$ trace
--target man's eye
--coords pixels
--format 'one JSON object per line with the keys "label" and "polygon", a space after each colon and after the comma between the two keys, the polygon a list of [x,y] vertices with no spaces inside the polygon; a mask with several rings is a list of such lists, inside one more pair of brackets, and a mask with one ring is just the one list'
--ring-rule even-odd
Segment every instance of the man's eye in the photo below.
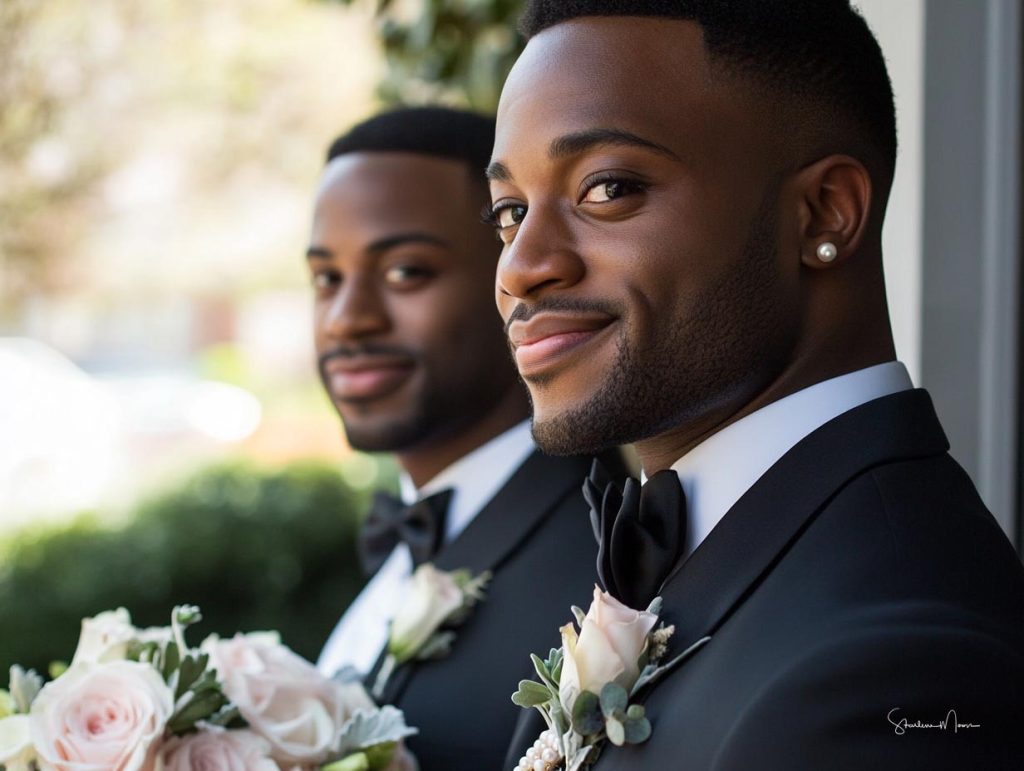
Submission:
{"label": "man's eye", "polygon": [[331,289],[340,282],[340,276],[337,272],[323,271],[312,274],[312,284],[315,290],[320,291]]}
{"label": "man's eye", "polygon": [[525,217],[527,210],[525,206],[519,205],[511,205],[503,208],[496,212],[498,226],[504,228],[511,227],[522,222]]}
{"label": "man's eye", "polygon": [[512,227],[522,222],[526,215],[527,207],[520,204],[500,204],[492,207],[484,216],[485,222],[501,230]]}
{"label": "man's eye", "polygon": [[397,285],[410,283],[427,279],[431,274],[429,270],[410,265],[397,265],[387,269],[384,276],[386,283]]}
{"label": "man's eye", "polygon": [[643,184],[634,180],[618,179],[605,179],[592,184],[587,190],[581,201],[589,203],[602,203],[614,200],[630,194],[641,192],[645,189]]}

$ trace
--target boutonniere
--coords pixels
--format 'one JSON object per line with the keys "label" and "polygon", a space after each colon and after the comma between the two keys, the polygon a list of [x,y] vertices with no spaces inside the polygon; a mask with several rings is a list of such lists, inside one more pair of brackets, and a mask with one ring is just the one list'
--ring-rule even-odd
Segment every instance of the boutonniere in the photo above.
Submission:
{"label": "boutonniere", "polygon": [[373,695],[379,699],[394,669],[411,660],[425,660],[441,658],[449,654],[456,635],[454,628],[465,622],[475,606],[484,599],[484,590],[491,577],[490,572],[486,571],[474,577],[469,570],[441,571],[428,562],[417,567],[411,579],[411,591],[392,620],[390,630],[386,656],[373,687]]}
{"label": "boutonniere", "polygon": [[562,647],[551,651],[547,660],[531,655],[539,681],[523,680],[511,700],[520,707],[538,709],[548,727],[518,763],[520,771],[578,771],[594,764],[606,740],[617,746],[643,743],[652,733],[643,705],[629,703],[641,688],[656,680],[699,648],[710,638],[703,638],[667,663],[663,663],[674,626],[658,625],[662,598],[655,598],[646,610],[640,611],[628,607],[595,586],[593,602],[585,615],[580,608],[572,607],[580,632],[570,623],[561,628]]}

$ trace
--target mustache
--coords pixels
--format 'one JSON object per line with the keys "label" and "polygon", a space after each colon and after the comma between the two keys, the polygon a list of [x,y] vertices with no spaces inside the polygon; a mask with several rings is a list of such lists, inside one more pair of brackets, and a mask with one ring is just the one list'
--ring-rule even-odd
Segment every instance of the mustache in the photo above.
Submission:
{"label": "mustache", "polygon": [[339,345],[320,354],[317,359],[318,367],[322,374],[327,363],[333,359],[349,359],[361,357],[372,357],[377,356],[406,358],[415,360],[419,358],[415,351],[398,346],[386,345],[374,343],[363,343],[356,345]]}
{"label": "mustache", "polygon": [[545,312],[572,312],[584,314],[600,314],[617,317],[623,316],[623,310],[613,303],[599,300],[587,300],[575,298],[552,297],[533,304],[519,303],[515,307],[504,324],[504,330],[507,337],[511,323],[518,321],[528,321],[538,314]]}

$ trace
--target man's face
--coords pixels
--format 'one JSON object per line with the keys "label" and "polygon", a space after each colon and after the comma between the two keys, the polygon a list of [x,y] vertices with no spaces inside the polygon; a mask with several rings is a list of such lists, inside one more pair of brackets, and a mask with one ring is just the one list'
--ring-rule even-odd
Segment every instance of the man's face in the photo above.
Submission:
{"label": "man's face", "polygon": [[770,384],[793,354],[799,318],[797,229],[780,220],[781,152],[742,88],[708,65],[699,27],[691,23],[637,18],[586,18],[556,25],[533,38],[507,81],[499,107],[497,137],[489,177],[503,247],[495,293],[520,373],[529,387],[534,409],[534,434],[543,448],[556,453],[587,451],[680,430],[697,435],[712,429]]}
{"label": "man's face", "polygon": [[316,201],[308,258],[315,294],[315,342],[322,380],[343,421],[351,446],[368,451],[402,451],[454,435],[478,421],[516,381],[508,359],[500,323],[490,299],[497,248],[492,233],[478,220],[485,192],[463,162],[407,153],[355,153],[337,158],[326,167]]}

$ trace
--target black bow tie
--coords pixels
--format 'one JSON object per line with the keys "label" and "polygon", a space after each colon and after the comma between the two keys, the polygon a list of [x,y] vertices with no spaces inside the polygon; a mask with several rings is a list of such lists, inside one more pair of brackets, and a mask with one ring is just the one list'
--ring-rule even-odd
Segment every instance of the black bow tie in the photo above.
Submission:
{"label": "black bow tie", "polygon": [[607,592],[631,608],[644,610],[658,594],[662,585],[684,553],[686,536],[686,500],[676,472],[669,470],[658,471],[642,487],[635,478],[627,478],[623,489],[618,487],[602,464],[595,458],[589,478],[584,481],[583,494],[591,509],[591,520],[599,546],[597,565],[599,577]]}
{"label": "black bow tie", "polygon": [[406,506],[400,499],[383,492],[375,493],[371,510],[362,528],[359,539],[359,553],[364,567],[369,574],[378,570],[400,541],[408,544],[415,566],[431,560],[443,543],[446,514],[452,493],[452,489],[446,489]]}

